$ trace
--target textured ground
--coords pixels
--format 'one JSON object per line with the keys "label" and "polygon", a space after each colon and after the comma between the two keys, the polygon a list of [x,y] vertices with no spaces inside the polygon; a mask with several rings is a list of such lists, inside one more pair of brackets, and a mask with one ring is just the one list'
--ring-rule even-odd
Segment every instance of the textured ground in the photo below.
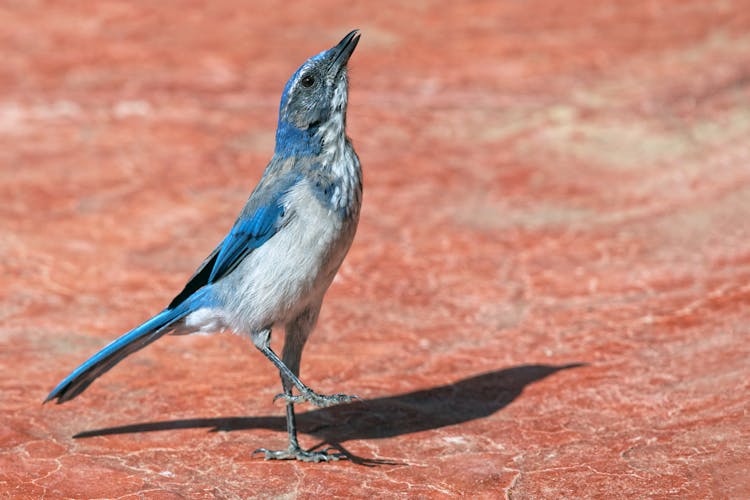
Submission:
{"label": "textured ground", "polygon": [[[244,498],[256,496],[470,496],[526,498],[746,498],[750,496],[750,342],[750,5],[745,1],[618,1],[436,2],[315,2],[78,2],[9,1],[0,5],[0,461],[0,495],[15,497]],[[231,335],[165,338],[122,363],[71,404],[41,406],[45,394],[66,374],[108,341],[162,308],[227,230],[271,154],[279,93],[289,74],[308,56],[328,47],[355,26],[364,34],[353,60],[349,130],[365,167],[365,199],[359,234],[324,306],[321,321],[303,357],[302,379],[322,392],[357,392],[363,401],[325,410],[301,409],[302,445],[335,444],[348,451],[353,461],[331,464],[272,463],[250,456],[255,447],[285,445],[277,373],[245,340]]]}

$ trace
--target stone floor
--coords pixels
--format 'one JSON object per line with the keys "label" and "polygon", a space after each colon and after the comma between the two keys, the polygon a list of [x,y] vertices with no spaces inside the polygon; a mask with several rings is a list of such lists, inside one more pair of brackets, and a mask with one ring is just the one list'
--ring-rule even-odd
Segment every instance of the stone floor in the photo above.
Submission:
{"label": "stone floor", "polygon": [[[9,1],[0,8],[0,496],[23,498],[217,498],[348,496],[531,498],[749,498],[750,446],[750,5],[745,1],[648,1],[408,2],[129,2],[72,0],[66,3]],[[279,91],[298,64],[357,26],[364,34],[351,63],[349,129],[365,168],[365,197],[358,237],[330,292],[303,361],[302,379],[321,392],[356,392],[362,401],[325,410],[300,408],[303,446],[338,446],[352,460],[328,464],[264,462],[252,450],[286,445],[277,373],[247,341],[234,335],[167,337],[121,363],[77,399],[64,405],[40,404],[53,385],[108,341],[163,308],[227,230],[271,155]]]}

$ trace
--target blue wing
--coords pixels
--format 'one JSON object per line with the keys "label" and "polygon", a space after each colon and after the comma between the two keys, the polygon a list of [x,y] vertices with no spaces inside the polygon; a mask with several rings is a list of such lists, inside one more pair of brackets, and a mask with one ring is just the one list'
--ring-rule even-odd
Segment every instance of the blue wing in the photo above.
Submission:
{"label": "blue wing", "polygon": [[230,272],[241,262],[248,253],[262,245],[276,233],[285,214],[283,205],[278,200],[274,203],[257,208],[251,218],[244,219],[241,217],[221,244],[208,280],[211,284]]}
{"label": "blue wing", "polygon": [[[215,282],[236,268],[239,263],[251,252],[265,243],[280,229],[287,218],[283,202],[285,190],[278,193],[265,203],[257,203],[253,211],[250,202],[222,242],[209,256],[199,268],[180,293],[171,302],[168,309],[176,307],[205,285]],[[251,202],[260,199],[251,197]]]}

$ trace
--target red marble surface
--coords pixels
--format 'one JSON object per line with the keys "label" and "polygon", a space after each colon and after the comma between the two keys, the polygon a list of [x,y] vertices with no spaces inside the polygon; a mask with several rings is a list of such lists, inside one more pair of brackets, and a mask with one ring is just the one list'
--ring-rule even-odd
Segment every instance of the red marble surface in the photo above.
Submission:
{"label": "red marble surface", "polygon": [[[750,446],[750,7],[746,1],[679,1],[374,2],[74,2],[11,1],[0,4],[0,461],[0,494],[7,497],[206,498],[349,496],[532,498],[749,498]],[[285,446],[277,373],[244,339],[232,335],[169,337],[130,357],[70,404],[40,405],[57,381],[108,341],[162,308],[229,227],[272,152],[278,97],[286,78],[306,57],[329,46],[354,26],[364,33],[353,62],[349,130],[365,167],[365,196],[361,226],[354,245],[329,295],[303,360],[302,378],[319,391],[359,393],[363,401],[325,410],[301,408],[302,445],[338,444],[354,459],[332,464],[275,463],[250,456],[254,448]]]}

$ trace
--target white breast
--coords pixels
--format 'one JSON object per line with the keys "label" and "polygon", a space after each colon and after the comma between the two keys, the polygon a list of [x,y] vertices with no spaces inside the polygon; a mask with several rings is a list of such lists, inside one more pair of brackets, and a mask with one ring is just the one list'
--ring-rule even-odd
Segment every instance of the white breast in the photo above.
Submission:
{"label": "white breast", "polygon": [[231,328],[238,332],[251,333],[272,325],[284,323],[292,319],[312,301],[320,299],[330,284],[353,239],[355,224],[348,222],[336,211],[316,197],[308,183],[304,181],[296,185],[289,193],[286,200],[286,210],[289,222],[264,244],[249,255],[233,273],[216,283],[216,290],[222,298],[224,313]]}

